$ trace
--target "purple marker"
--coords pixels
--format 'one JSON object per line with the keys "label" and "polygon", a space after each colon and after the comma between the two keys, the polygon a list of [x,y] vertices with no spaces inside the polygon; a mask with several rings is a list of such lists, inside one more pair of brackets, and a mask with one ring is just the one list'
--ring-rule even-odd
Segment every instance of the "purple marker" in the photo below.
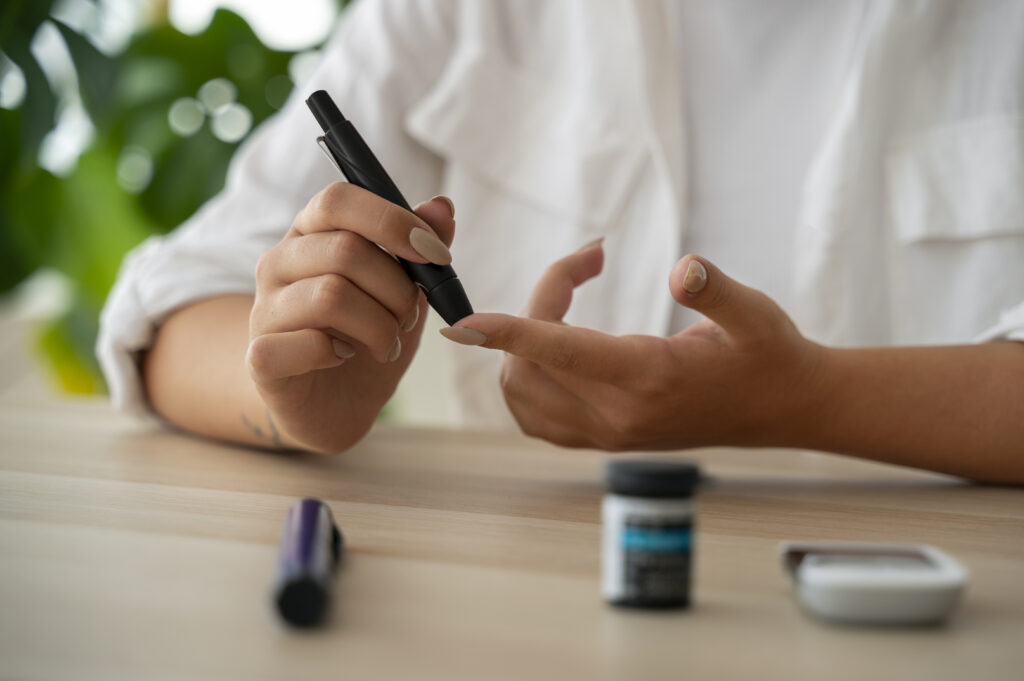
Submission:
{"label": "purple marker", "polygon": [[306,627],[318,624],[326,613],[333,572],[339,561],[343,542],[343,536],[334,523],[329,507],[318,499],[306,498],[294,503],[289,509],[281,542],[278,578],[274,590],[274,601],[281,616],[292,625]]}

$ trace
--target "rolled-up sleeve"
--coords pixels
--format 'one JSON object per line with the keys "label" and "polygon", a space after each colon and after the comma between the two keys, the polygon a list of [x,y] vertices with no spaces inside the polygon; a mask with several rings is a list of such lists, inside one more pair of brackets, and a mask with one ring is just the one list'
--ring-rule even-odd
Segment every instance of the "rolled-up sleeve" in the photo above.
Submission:
{"label": "rolled-up sleeve", "polygon": [[986,342],[998,340],[1011,340],[1024,342],[1024,302],[1019,304],[1004,311],[1000,316],[998,323],[983,332],[974,338],[974,342]]}
{"label": "rolled-up sleeve", "polygon": [[205,298],[232,293],[252,293],[255,287],[254,272],[257,259],[284,236],[298,211],[323,187],[342,178],[321,154],[314,141],[321,132],[303,102],[313,90],[327,89],[355,124],[412,203],[438,193],[442,162],[404,131],[405,114],[440,75],[453,45],[452,11],[445,3],[422,0],[356,1],[346,13],[321,62],[309,81],[298,86],[283,109],[252,134],[232,160],[224,190],[169,235],[150,238],[127,255],[101,314],[97,353],[115,407],[141,415],[149,412],[137,360],[153,341],[159,326],[172,311]]}

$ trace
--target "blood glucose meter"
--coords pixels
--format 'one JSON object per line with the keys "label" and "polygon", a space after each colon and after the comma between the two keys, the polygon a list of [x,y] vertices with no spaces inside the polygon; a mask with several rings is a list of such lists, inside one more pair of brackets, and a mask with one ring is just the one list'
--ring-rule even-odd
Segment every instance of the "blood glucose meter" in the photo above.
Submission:
{"label": "blood glucose meter", "polygon": [[944,552],[932,546],[858,543],[783,542],[779,548],[784,568],[791,578],[800,603],[810,612],[827,620],[852,623],[901,625],[937,623],[947,618],[958,602],[968,580],[968,572],[960,563]]}

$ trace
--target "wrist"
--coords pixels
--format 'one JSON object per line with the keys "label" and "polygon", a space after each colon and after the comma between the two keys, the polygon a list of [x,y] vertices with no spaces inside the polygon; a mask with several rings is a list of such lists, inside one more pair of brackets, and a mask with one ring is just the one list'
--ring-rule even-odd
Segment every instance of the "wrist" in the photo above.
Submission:
{"label": "wrist", "polygon": [[834,348],[804,340],[806,346],[792,370],[792,378],[779,402],[780,408],[770,426],[765,429],[766,437],[760,446],[794,447],[808,449],[824,449],[827,437],[842,395],[838,388],[843,382],[836,377],[840,372],[842,349]]}

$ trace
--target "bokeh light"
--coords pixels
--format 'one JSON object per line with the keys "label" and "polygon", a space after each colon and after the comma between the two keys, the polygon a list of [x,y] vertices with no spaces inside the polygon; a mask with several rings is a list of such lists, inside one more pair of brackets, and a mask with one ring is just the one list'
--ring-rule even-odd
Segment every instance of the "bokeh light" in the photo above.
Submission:
{"label": "bokeh light", "polygon": [[205,117],[205,113],[203,107],[198,100],[190,97],[184,97],[176,100],[169,109],[168,114],[169,125],[176,134],[185,137],[193,135],[199,131],[203,124]]}
{"label": "bokeh light", "polygon": [[284,104],[293,86],[291,79],[287,75],[279,74],[269,79],[265,87],[265,96],[266,100],[271,107],[275,109],[280,109]]}
{"label": "bokeh light", "polygon": [[20,68],[4,56],[0,54],[0,108],[15,109],[19,107],[25,98],[26,90],[26,81]]}
{"label": "bokeh light", "polygon": [[138,193],[144,190],[149,184],[153,177],[154,165],[152,156],[147,149],[136,145],[129,145],[122,152],[118,160],[117,169],[117,177],[119,185],[130,193]]}
{"label": "bokeh light", "polygon": [[225,142],[232,143],[239,141],[247,134],[252,125],[252,114],[249,109],[239,103],[232,103],[220,109],[212,118],[211,127],[213,134],[219,139]]}
{"label": "bokeh light", "polygon": [[318,50],[308,50],[308,51],[297,53],[290,59],[288,67],[289,75],[293,83],[302,83],[307,81],[321,61],[322,53]]}
{"label": "bokeh light", "polygon": [[285,2],[255,2],[251,0],[169,0],[169,16],[172,24],[182,31],[189,34],[199,33],[209,24],[213,14],[218,7],[225,7],[237,12],[245,18],[264,44],[279,50],[301,50],[320,43],[327,37],[333,26],[338,10],[335,0],[289,0]]}
{"label": "bokeh light", "polygon": [[208,114],[213,115],[236,100],[238,91],[234,83],[225,78],[215,78],[203,84],[199,89],[196,97],[203,106]]}

